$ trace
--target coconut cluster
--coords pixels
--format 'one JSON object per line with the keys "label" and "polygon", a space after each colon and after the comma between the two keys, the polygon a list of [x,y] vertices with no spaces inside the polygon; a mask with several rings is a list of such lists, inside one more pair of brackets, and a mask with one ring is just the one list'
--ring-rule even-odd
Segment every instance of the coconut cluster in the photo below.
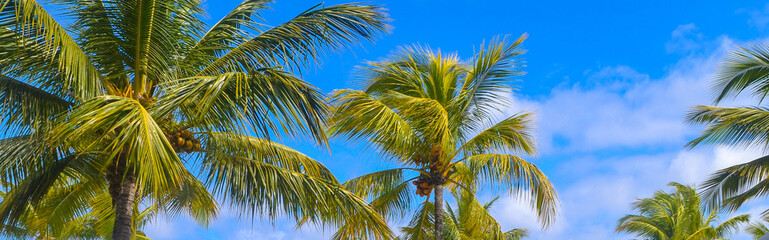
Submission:
{"label": "coconut cluster", "polygon": [[178,130],[171,132],[167,133],[166,136],[169,141],[176,152],[184,152],[189,153],[193,151],[197,151],[201,150],[201,145],[199,140],[195,138],[193,134],[187,130]]}
{"label": "coconut cluster", "polygon": [[422,197],[430,195],[431,192],[435,185],[431,183],[429,178],[427,175],[421,174],[417,180],[411,183],[417,186],[416,194]]}
{"label": "coconut cluster", "polygon": [[[435,186],[435,179],[425,174],[420,174],[417,180],[412,182],[417,188],[416,194],[422,197],[430,195],[431,191]],[[440,170],[438,162],[432,162],[430,163],[424,163],[419,165],[428,165],[423,167],[430,167],[425,171],[429,171],[432,174],[437,175],[441,175]]]}

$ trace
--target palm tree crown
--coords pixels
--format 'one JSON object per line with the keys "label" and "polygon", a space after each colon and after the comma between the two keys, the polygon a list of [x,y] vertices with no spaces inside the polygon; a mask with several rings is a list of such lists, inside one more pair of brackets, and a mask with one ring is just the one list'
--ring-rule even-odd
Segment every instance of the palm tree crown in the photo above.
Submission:
{"label": "palm tree crown", "polygon": [[[535,154],[535,144],[531,134],[532,113],[519,113],[507,116],[495,123],[495,116],[504,114],[502,108],[509,104],[509,95],[513,87],[511,78],[522,75],[520,55],[525,52],[519,48],[526,35],[512,42],[505,38],[496,38],[480,50],[470,62],[463,62],[455,55],[420,47],[408,47],[387,59],[369,63],[358,73],[364,84],[363,90],[339,90],[332,93],[331,101],[334,107],[328,132],[335,136],[345,136],[366,142],[404,167],[371,173],[351,180],[344,184],[347,188],[365,198],[371,199],[371,204],[382,214],[388,217],[403,216],[412,206],[412,191],[421,196],[434,195],[436,216],[443,215],[443,187],[473,189],[483,186],[506,190],[531,201],[531,206],[537,210],[544,226],[550,224],[555,216],[557,196],[549,180],[536,166],[516,154]],[[442,217],[436,217],[436,238],[441,239],[443,224]],[[344,227],[337,235],[344,235]]]}
{"label": "palm tree crown", "polygon": [[318,5],[275,27],[265,27],[259,13],[267,8],[268,0],[246,0],[211,27],[198,20],[204,14],[200,0],[115,0],[55,1],[69,8],[74,21],[70,26],[62,26],[35,0],[0,0],[0,115],[11,138],[0,140],[0,178],[11,185],[0,206],[0,221],[11,227],[27,213],[27,203],[37,204],[55,189],[73,191],[65,200],[76,203],[48,221],[63,223],[88,211],[87,200],[103,192],[109,192],[115,220],[112,239],[127,239],[133,235],[134,207],[138,199],[147,199],[168,214],[187,213],[204,224],[217,214],[217,198],[247,215],[265,214],[271,217],[286,215],[331,224],[360,220],[359,235],[392,235],[377,214],[358,197],[341,188],[328,169],[305,155],[269,140],[269,136],[309,134],[321,144],[326,140],[321,124],[327,117],[327,108],[318,89],[301,80],[292,72],[314,61],[327,52],[346,49],[387,30],[387,18],[381,7],[357,4],[347,4],[325,7]]}
{"label": "palm tree crown", "polygon": [[711,211],[704,211],[698,194],[695,188],[674,182],[668,185],[675,187],[675,191],[670,193],[659,191],[655,192],[653,197],[640,199],[633,204],[633,208],[638,211],[639,215],[627,215],[619,220],[616,231],[635,235],[641,239],[654,240],[702,240],[723,239],[739,229],[739,225],[749,222],[749,215],[741,215],[726,220],[713,227],[722,212],[718,208]]}

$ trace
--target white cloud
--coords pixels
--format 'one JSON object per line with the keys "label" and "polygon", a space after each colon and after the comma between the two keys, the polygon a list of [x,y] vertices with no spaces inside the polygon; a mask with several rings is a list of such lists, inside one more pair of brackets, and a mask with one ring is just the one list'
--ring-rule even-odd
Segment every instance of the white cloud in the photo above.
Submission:
{"label": "white cloud", "polygon": [[543,154],[592,151],[605,149],[632,148],[679,144],[685,141],[687,135],[693,135],[697,131],[683,123],[685,114],[692,105],[710,103],[710,80],[713,72],[726,49],[732,46],[732,40],[722,37],[718,48],[705,57],[689,57],[670,67],[666,75],[658,79],[652,79],[648,75],[640,73],[630,67],[621,65],[602,68],[596,71],[588,71],[585,77],[587,81],[571,85],[564,85],[554,88],[549,95],[541,97],[516,99],[516,103],[524,104],[511,109],[508,113],[524,110],[536,111],[538,128],[537,135]]}
{"label": "white cloud", "polygon": [[[701,127],[694,127],[684,123],[685,114],[691,106],[711,103],[710,84],[714,70],[726,51],[733,48],[734,42],[725,36],[710,41],[698,34],[694,24],[680,26],[672,34],[672,40],[668,43],[669,51],[688,54],[682,60],[667,68],[667,73],[662,77],[654,78],[623,65],[600,68],[594,71],[586,71],[585,81],[572,85],[563,85],[553,89],[547,96],[514,99],[518,106],[508,111],[532,110],[537,112],[537,136],[544,159],[537,164],[553,159],[557,161],[556,170],[545,173],[554,181],[562,203],[561,214],[553,230],[534,232],[534,239],[622,239],[622,235],[614,233],[616,220],[625,214],[632,213],[631,203],[638,198],[649,197],[656,190],[670,190],[666,185],[672,181],[697,186],[716,170],[755,159],[764,153],[757,149],[738,149],[720,146],[700,146],[693,150],[683,149],[684,144],[700,131]],[[533,212],[513,198],[503,199],[497,211],[504,214],[498,217],[505,227],[531,227],[536,218]],[[767,207],[759,200],[748,205],[742,212],[759,213]],[[738,105],[754,102],[747,98],[740,98],[730,104]],[[743,233],[731,239],[748,239]]]}

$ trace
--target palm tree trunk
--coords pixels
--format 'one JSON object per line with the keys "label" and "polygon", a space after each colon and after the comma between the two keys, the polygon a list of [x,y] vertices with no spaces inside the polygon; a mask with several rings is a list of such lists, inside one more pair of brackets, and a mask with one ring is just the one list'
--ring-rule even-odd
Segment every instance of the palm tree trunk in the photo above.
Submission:
{"label": "palm tree trunk", "polygon": [[116,199],[113,199],[115,210],[115,219],[112,237],[113,240],[130,240],[133,233],[132,226],[132,222],[134,203],[136,186],[135,177],[130,174],[127,174],[120,184],[120,188]]}
{"label": "palm tree trunk", "polygon": [[434,216],[435,218],[434,231],[435,240],[442,240],[444,239],[443,235],[444,231],[444,220],[443,215],[444,213],[443,208],[444,204],[443,195],[443,184],[434,186]]}

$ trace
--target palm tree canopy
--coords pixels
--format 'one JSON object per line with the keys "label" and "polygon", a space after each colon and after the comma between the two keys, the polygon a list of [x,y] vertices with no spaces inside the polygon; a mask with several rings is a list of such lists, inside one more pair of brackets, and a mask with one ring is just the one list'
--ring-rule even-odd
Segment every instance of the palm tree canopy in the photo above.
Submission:
{"label": "palm tree canopy", "polygon": [[[757,146],[766,149],[769,145],[769,109],[763,106],[726,107],[709,106],[695,106],[690,112],[687,119],[690,123],[707,125],[705,129],[700,136],[689,142],[686,146],[693,147],[704,143],[741,147]],[[737,96],[745,92],[758,98],[760,105],[769,92],[769,48],[764,44],[759,43],[745,47],[741,47],[728,56],[718,71],[714,85],[715,103]],[[728,210],[735,210],[752,198],[765,196],[769,187],[767,171],[769,167],[769,158],[765,156],[749,162],[722,169],[713,174],[703,185],[703,198],[709,207],[725,206]]]}
{"label": "palm tree canopy", "polygon": [[[0,0],[0,116],[10,137],[0,141],[0,179],[11,184],[0,206],[0,222],[13,226],[27,211],[28,202],[37,205],[58,186],[79,182],[95,185],[77,195],[82,200],[108,190],[114,202],[122,183],[135,177],[137,198],[154,202],[165,214],[187,214],[205,224],[217,214],[217,198],[248,216],[264,215],[273,218],[285,215],[338,226],[344,221],[359,221],[359,235],[390,236],[390,232],[380,217],[357,196],[343,189],[327,168],[307,156],[272,141],[270,137],[309,135],[322,145],[326,138],[321,123],[326,119],[328,110],[318,89],[299,78],[294,72],[320,59],[326,53],[347,49],[387,31],[388,20],[381,7],[362,4],[318,5],[275,27],[265,25],[260,13],[268,8],[269,0],[245,0],[211,27],[199,20],[203,13],[200,0],[56,0],[70,10],[74,23],[63,26],[35,0]],[[86,201],[73,201],[71,213],[85,206]]]}
{"label": "palm tree canopy", "polygon": [[[503,232],[500,225],[491,214],[490,209],[499,198],[499,196],[486,203],[482,203],[475,198],[474,194],[461,190],[453,192],[454,197],[457,201],[456,206],[453,207],[447,203],[447,213],[444,217],[448,223],[445,235],[447,239],[463,240],[480,239],[519,240],[528,236],[528,230],[524,228],[518,228]],[[400,228],[403,235],[400,239],[431,239],[434,237],[432,233],[425,230],[433,226],[434,216],[431,202],[426,200],[414,215],[408,226]]]}
{"label": "palm tree canopy", "polygon": [[[112,207],[110,196],[104,188],[98,195],[80,194],[90,187],[99,187],[104,184],[98,185],[82,182],[76,182],[69,185],[55,186],[47,196],[34,205],[30,203],[26,206],[27,210],[14,225],[2,225],[1,236],[12,239],[86,239],[90,240],[103,239],[110,239],[115,215],[115,211]],[[155,205],[141,209],[137,203],[134,208],[135,213],[133,227],[133,231],[136,239],[150,240],[141,230],[158,214],[158,209]],[[80,199],[87,195],[90,199]],[[4,197],[4,193],[0,193]]]}
{"label": "palm tree canopy", "polygon": [[533,119],[532,113],[505,114],[504,110],[510,103],[508,99],[513,89],[512,78],[524,74],[519,70],[523,65],[520,55],[524,53],[520,46],[526,35],[512,41],[507,37],[499,37],[482,46],[472,60],[462,62],[456,54],[447,54],[421,46],[405,47],[387,59],[369,62],[356,73],[363,85],[363,90],[338,90],[332,93],[331,102],[334,107],[328,130],[332,136],[343,136],[360,141],[377,149],[386,157],[403,167],[371,173],[351,180],[344,184],[347,188],[364,198],[371,200],[371,205],[387,218],[404,217],[414,206],[413,191],[422,196],[429,196],[436,185],[445,185],[452,189],[461,188],[473,191],[480,187],[508,191],[512,194],[529,200],[532,207],[538,212],[541,223],[546,226],[552,222],[556,213],[557,196],[548,178],[533,164],[521,158],[519,154],[532,155],[536,153],[535,143],[531,132]]}
{"label": "palm tree canopy", "polygon": [[673,182],[668,185],[676,189],[672,192],[657,191],[651,198],[638,199],[632,206],[639,214],[630,214],[619,219],[616,231],[635,235],[641,239],[656,240],[698,240],[723,239],[739,229],[739,226],[749,221],[749,215],[741,215],[730,218],[718,223],[719,218],[723,213],[720,208],[710,211],[706,211],[700,200],[695,188]]}

